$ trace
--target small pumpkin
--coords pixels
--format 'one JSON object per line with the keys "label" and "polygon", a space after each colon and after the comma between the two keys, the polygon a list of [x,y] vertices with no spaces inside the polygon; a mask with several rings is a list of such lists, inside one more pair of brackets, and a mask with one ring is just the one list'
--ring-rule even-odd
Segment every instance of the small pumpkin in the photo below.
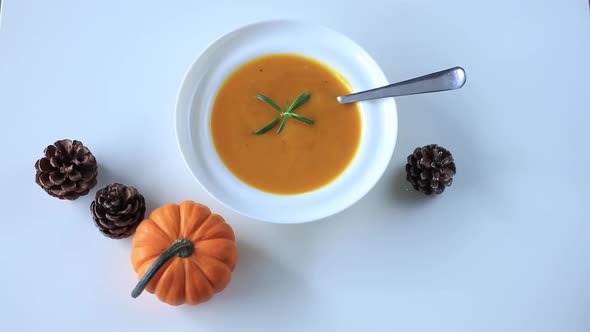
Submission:
{"label": "small pumpkin", "polygon": [[148,292],[153,293],[162,301],[171,305],[196,304],[209,300],[214,294],[223,290],[231,280],[231,276],[237,262],[238,253],[233,230],[220,215],[212,214],[208,207],[192,201],[185,201],[180,204],[167,204],[153,211],[150,216],[139,224],[133,237],[133,247],[131,253],[132,268],[137,272],[139,281],[132,293],[132,297],[137,298],[145,288]]}

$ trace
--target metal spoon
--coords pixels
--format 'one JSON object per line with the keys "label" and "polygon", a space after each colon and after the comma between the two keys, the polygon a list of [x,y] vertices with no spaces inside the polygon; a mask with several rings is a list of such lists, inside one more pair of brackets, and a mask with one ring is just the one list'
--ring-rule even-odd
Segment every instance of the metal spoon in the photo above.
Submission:
{"label": "metal spoon", "polygon": [[452,90],[461,88],[465,84],[466,78],[465,71],[460,67],[451,68],[416,78],[373,89],[337,97],[337,100],[342,104],[366,100],[376,99],[388,97],[393,97]]}

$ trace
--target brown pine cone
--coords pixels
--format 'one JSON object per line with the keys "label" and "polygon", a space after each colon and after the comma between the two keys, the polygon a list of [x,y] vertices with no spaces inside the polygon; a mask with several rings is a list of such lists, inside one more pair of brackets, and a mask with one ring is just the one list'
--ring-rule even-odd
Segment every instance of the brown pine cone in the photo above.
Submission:
{"label": "brown pine cone", "polygon": [[36,173],[35,178],[36,183],[50,195],[61,199],[74,200],[81,196],[85,195],[97,184],[97,161],[91,152],[80,141],[65,139],[56,141],[53,145],[49,145],[44,151],[45,156],[38,160],[35,164]]}
{"label": "brown pine cone", "polygon": [[145,201],[143,196],[134,187],[130,187],[117,183],[113,183],[97,191],[95,199],[91,204],[91,211],[95,225],[106,236],[115,239],[119,239],[128,237],[132,235],[141,221],[143,221],[145,212]]}
{"label": "brown pine cone", "polygon": [[446,149],[435,144],[431,144],[420,148],[416,148],[412,154],[408,156],[406,165],[407,179],[415,189],[422,192],[427,195],[431,195],[433,193],[440,194],[445,191],[445,187],[452,185],[453,176],[456,174],[456,167],[451,153]]}

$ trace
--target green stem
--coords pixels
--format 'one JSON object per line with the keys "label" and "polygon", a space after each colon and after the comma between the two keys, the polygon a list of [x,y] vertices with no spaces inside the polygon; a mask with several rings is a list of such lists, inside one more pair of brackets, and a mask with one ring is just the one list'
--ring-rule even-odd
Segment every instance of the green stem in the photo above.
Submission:
{"label": "green stem", "polygon": [[268,104],[282,114],[282,111],[280,107],[273,101],[269,98],[263,95],[257,93],[256,98]]}
{"label": "green stem", "polygon": [[275,127],[279,122],[280,121],[279,118],[278,118],[265,125],[264,127],[253,132],[254,134],[259,135],[263,134]]}
{"label": "green stem", "polygon": [[295,113],[289,113],[289,116],[297,120],[310,124],[314,124],[314,122],[313,120],[297,114]]}
{"label": "green stem", "polygon": [[191,241],[184,239],[176,239],[173,243],[168,249],[163,252],[149,268],[145,273],[132,292],[131,297],[136,298],[140,295],[151,280],[163,265],[170,259],[175,256],[181,257],[185,258],[191,255],[194,247]]}
{"label": "green stem", "polygon": [[277,134],[280,134],[282,131],[285,125],[287,120],[287,116],[283,115],[279,127],[277,131]]}

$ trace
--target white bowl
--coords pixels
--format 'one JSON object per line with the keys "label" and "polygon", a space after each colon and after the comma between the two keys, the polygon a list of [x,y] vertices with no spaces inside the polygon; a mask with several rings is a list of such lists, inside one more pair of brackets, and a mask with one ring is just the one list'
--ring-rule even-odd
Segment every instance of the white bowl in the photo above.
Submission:
{"label": "white bowl", "polygon": [[358,45],[344,35],[319,25],[290,21],[268,21],[245,26],[222,37],[206,49],[189,69],[179,91],[176,108],[176,131],[178,143],[185,162],[204,190],[227,207],[245,216],[264,221],[286,224],[308,222],[326,217],[345,209],[359,200],[372,188],[382,175],[391,159],[397,136],[397,113],[395,101],[391,98],[359,103],[362,119],[360,144],[354,159],[342,174],[331,183],[314,191],[295,195],[277,195],[258,190],[242,182],[227,169],[217,154],[212,142],[210,127],[211,110],[215,95],[222,82],[240,65],[258,56],[275,53],[295,53],[314,58],[326,64],[346,78],[355,92],[388,84],[386,77],[374,60]]}

